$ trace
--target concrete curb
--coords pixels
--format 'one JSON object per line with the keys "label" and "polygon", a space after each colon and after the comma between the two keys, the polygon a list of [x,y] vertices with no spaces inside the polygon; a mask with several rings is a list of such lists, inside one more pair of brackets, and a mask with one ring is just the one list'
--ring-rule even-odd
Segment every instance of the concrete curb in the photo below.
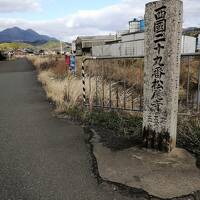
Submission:
{"label": "concrete curb", "polygon": [[200,191],[197,191],[191,194],[185,195],[187,196],[176,197],[169,199],[164,199],[154,196],[150,195],[145,191],[141,189],[133,188],[120,183],[113,182],[108,180],[104,180],[100,175],[98,168],[98,163],[93,151],[94,147],[92,141],[95,137],[96,135],[98,138],[98,133],[93,129],[88,127],[84,127],[84,131],[86,138],[85,136],[85,141],[89,149],[89,152],[91,157],[91,161],[92,171],[94,175],[97,180],[98,184],[106,183],[107,184],[111,186],[112,186],[113,190],[120,192],[123,195],[134,198],[138,199],[153,200],[200,200]]}

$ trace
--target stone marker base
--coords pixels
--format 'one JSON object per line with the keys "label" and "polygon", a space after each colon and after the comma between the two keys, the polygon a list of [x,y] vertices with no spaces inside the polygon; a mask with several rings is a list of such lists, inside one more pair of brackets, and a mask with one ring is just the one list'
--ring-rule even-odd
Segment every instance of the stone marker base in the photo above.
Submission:
{"label": "stone marker base", "polygon": [[117,182],[134,188],[142,189],[149,193],[150,195],[162,198],[171,198],[184,196],[200,190],[200,170],[196,166],[196,159],[189,153],[183,149],[175,149],[170,153],[165,153],[157,152],[150,150],[135,148],[131,148],[126,150],[114,152],[109,149],[105,147],[100,143],[99,144],[96,140],[92,140],[94,148],[94,154],[97,160],[99,173],[101,177],[105,180],[113,182]]}

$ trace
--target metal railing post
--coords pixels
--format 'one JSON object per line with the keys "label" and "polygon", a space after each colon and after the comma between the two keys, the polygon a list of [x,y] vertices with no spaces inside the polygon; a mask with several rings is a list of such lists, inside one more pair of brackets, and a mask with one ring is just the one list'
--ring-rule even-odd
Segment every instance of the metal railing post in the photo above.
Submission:
{"label": "metal railing post", "polygon": [[104,108],[105,95],[105,91],[104,78],[104,66],[102,61],[101,63],[102,77],[102,107]]}
{"label": "metal railing post", "polygon": [[[126,90],[127,88],[126,79],[119,81],[122,83],[114,87],[115,83],[112,79],[106,79],[106,71],[104,67],[102,62],[100,62],[99,65],[102,65],[100,70],[103,75],[102,78],[102,83],[100,83],[101,78],[97,73],[96,92],[98,101],[102,99],[102,102],[98,103],[97,107],[108,109],[113,109],[130,111],[143,112],[143,84],[142,79],[143,69],[143,65],[141,65],[140,72],[139,77],[140,75],[140,92],[136,94],[138,94],[137,101],[140,107],[134,110],[134,88],[131,88],[131,94],[132,92],[130,99],[131,107],[129,110],[129,94]],[[200,53],[193,54],[182,54],[182,58],[186,57],[186,67],[187,67],[187,60],[188,62],[188,67],[186,70],[187,76],[185,81],[184,79],[184,86],[186,85],[186,96],[184,105],[186,106],[187,110],[190,109],[190,93],[191,93],[190,89],[191,85],[192,69],[193,65],[192,64],[192,58],[196,57],[196,58],[200,57]],[[87,90],[86,67],[85,62],[88,60],[93,60],[97,59],[101,61],[113,59],[119,59],[115,57],[88,57],[83,59],[82,66],[82,71],[83,93],[83,99],[84,105],[88,106],[87,103]],[[196,112],[200,112],[200,63],[199,61],[198,75],[196,75],[198,81],[197,104],[197,108],[195,108]],[[95,86],[91,88],[91,81],[94,74],[89,73],[91,79],[89,82],[89,96],[93,92],[90,90],[95,90]],[[131,57],[133,59],[144,58],[144,56],[139,56],[137,57]],[[119,57],[122,59],[131,58],[129,57]],[[115,91],[116,97],[112,96]],[[108,99],[109,102],[105,101]],[[122,91],[120,90],[122,86]],[[116,104],[114,103],[116,99]],[[101,88],[102,86],[102,92]],[[98,84],[103,84],[101,85]]]}
{"label": "metal railing post", "polygon": [[200,106],[200,62],[199,60],[198,73],[198,85],[197,98],[197,112],[199,112]]}
{"label": "metal railing post", "polygon": [[140,111],[142,111],[143,107],[142,102],[143,92],[143,88],[142,75],[142,71],[144,67],[144,63],[142,66],[141,64],[140,71]]}
{"label": "metal railing post", "polygon": [[83,104],[85,107],[86,103],[86,88],[85,73],[85,62],[88,60],[92,60],[97,58],[95,57],[86,57],[88,58],[84,58],[82,62],[82,79],[83,93]]}
{"label": "metal railing post", "polygon": [[109,106],[111,110],[112,107],[112,82],[110,78],[109,83]]}
{"label": "metal railing post", "polygon": [[123,100],[124,102],[123,106],[125,110],[126,108],[126,83],[124,79],[123,84],[124,95],[123,93],[124,96]]}
{"label": "metal railing post", "polygon": [[86,101],[86,90],[85,77],[85,71],[84,60],[82,63],[82,78],[83,92],[83,103],[85,107]]}
{"label": "metal railing post", "polygon": [[[123,99],[123,106],[125,110],[126,108],[126,79],[125,81],[126,77],[124,76],[123,75],[124,80],[123,81],[123,91],[124,89],[123,96],[124,94]],[[123,67],[125,70],[126,64],[125,59],[123,63]]]}
{"label": "metal railing post", "polygon": [[96,87],[96,92],[95,90],[96,96],[96,100],[95,103],[96,101],[96,105],[97,107],[99,103],[98,96],[98,76],[96,76],[95,79],[96,85],[95,83]]}
{"label": "metal railing post", "polygon": [[188,70],[187,83],[187,93],[186,91],[187,97],[186,103],[187,105],[187,109],[189,109],[189,96],[190,82],[190,56],[188,56]]}

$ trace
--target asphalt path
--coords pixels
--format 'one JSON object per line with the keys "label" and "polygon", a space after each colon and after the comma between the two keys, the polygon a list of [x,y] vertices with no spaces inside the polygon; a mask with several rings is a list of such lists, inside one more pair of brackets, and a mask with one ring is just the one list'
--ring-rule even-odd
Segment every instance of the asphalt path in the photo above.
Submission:
{"label": "asphalt path", "polygon": [[108,187],[104,185],[98,185],[92,174],[88,149],[84,141],[84,134],[82,128],[69,121],[60,120],[52,116],[52,109],[46,100],[45,93],[40,85],[37,81],[37,77],[33,67],[26,59],[21,59],[14,61],[7,61],[0,62],[0,200],[126,200],[130,199],[112,190]]}

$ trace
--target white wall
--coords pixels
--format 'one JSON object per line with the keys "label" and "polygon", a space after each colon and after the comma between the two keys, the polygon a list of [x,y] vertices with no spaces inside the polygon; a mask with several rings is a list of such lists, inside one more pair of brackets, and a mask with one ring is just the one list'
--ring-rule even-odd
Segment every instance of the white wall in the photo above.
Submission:
{"label": "white wall", "polygon": [[144,32],[141,33],[131,34],[122,35],[122,42],[132,41],[139,40],[144,40]]}
{"label": "white wall", "polygon": [[200,50],[200,35],[199,33],[198,40],[197,49]]}
{"label": "white wall", "polygon": [[[107,45],[95,46],[92,49],[92,55],[98,57],[127,57],[140,56],[144,56],[144,33],[138,33],[134,34],[131,34],[122,36],[122,42],[120,43]],[[188,36],[182,36],[182,42],[181,53],[195,53],[196,47],[196,38]]]}
{"label": "white wall", "polygon": [[196,38],[194,37],[186,36],[182,36],[182,44],[181,51],[183,54],[188,53],[195,53],[196,49]]}
{"label": "white wall", "polygon": [[138,41],[136,42],[127,42],[115,44],[109,45],[94,46],[92,49],[92,55],[96,57],[120,57],[143,56],[144,54],[144,46],[142,41]]}

